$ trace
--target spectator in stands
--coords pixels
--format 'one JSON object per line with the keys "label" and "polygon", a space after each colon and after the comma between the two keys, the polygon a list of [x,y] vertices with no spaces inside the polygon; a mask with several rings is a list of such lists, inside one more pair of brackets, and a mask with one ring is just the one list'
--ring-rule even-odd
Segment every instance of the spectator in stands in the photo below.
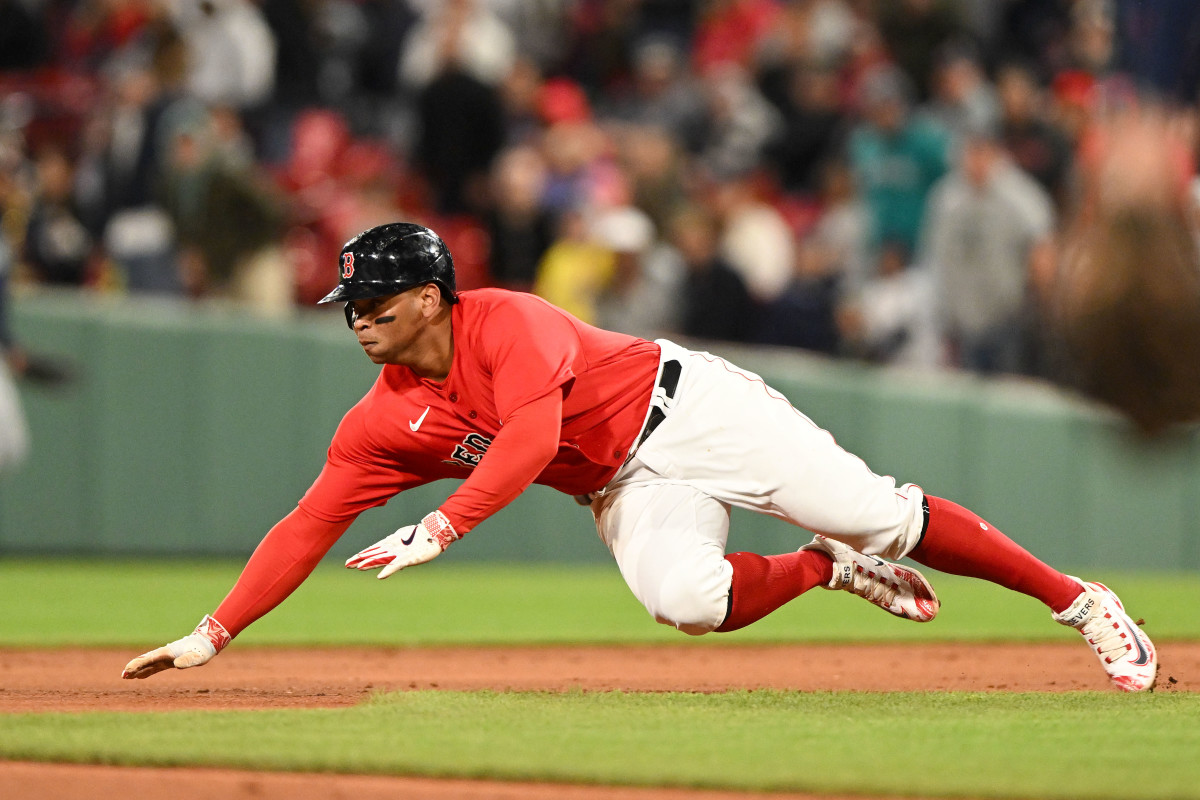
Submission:
{"label": "spectator in stands", "polygon": [[748,341],[757,321],[757,308],[741,277],[722,257],[718,249],[718,229],[716,220],[699,207],[687,207],[678,212],[672,221],[670,229],[670,241],[680,254],[687,272],[682,291],[682,307],[680,313],[680,331],[684,336],[711,340]]}
{"label": "spectator in stands", "polygon": [[621,163],[631,183],[634,204],[647,213],[654,223],[657,230],[665,230],[672,215],[686,201],[686,161],[679,142],[662,128],[641,125],[625,127],[615,139]]}
{"label": "spectator in stands", "polygon": [[155,199],[161,173],[165,140],[163,120],[169,109],[183,99],[187,56],[182,41],[166,32],[155,44],[149,63],[136,54],[125,54],[109,65],[105,78],[106,95],[94,117],[85,122],[84,151],[80,161],[79,199],[83,218],[123,276],[126,287],[135,292],[179,293],[181,289],[171,222]]}
{"label": "spectator in stands", "polygon": [[556,69],[563,63],[570,40],[571,24],[576,13],[575,4],[556,2],[508,2],[493,4],[495,12],[513,36],[515,51],[518,59],[525,58],[534,63],[540,69]]}
{"label": "spectator in stands", "polygon": [[560,215],[558,237],[548,250],[539,266],[534,285],[535,293],[586,322],[595,324],[598,315],[597,304],[602,293],[612,281],[615,265],[612,251],[596,241],[583,208],[571,208]]}
{"label": "spectator in stands", "polygon": [[683,265],[673,248],[659,246],[655,225],[648,215],[630,204],[603,211],[593,224],[593,233],[598,242],[613,254],[614,266],[612,279],[599,297],[597,303],[597,324],[601,327],[652,339],[676,329],[678,322],[679,295],[683,279]]}
{"label": "spectator in stands", "polygon": [[418,93],[446,71],[449,61],[453,61],[458,71],[476,81],[494,88],[498,86],[513,65],[517,52],[512,33],[500,18],[482,0],[447,0],[423,4],[421,19],[412,29],[404,43],[398,67],[400,82]]}
{"label": "spectator in stands", "polygon": [[52,37],[56,45],[55,62],[64,68],[89,73],[101,71],[116,58],[126,57],[133,51],[154,47],[154,41],[175,33],[168,17],[167,4],[154,0],[124,0],[118,3],[107,0],[84,0],[63,5],[61,16],[51,11],[45,15],[52,28]]}
{"label": "spectator in stands", "polygon": [[693,42],[693,56],[694,72],[707,76],[712,69],[726,65],[738,65],[746,69],[751,67],[761,42],[774,28],[780,20],[783,4],[775,0],[714,0],[703,4],[698,15]]}
{"label": "spectator in stands", "polygon": [[840,296],[850,296],[857,292],[866,281],[874,277],[875,269],[871,255],[871,220],[869,211],[857,194],[852,175],[847,164],[838,158],[824,163],[820,169],[820,215],[813,225],[811,235],[827,255],[833,269],[839,277],[838,286]]}
{"label": "spectator in stands", "polygon": [[532,290],[539,264],[554,241],[557,225],[555,217],[541,202],[546,181],[546,165],[537,150],[528,146],[519,146],[505,151],[497,159],[493,170],[491,201],[486,217],[491,243],[490,270],[493,283],[505,288],[523,291]]}
{"label": "spectator in stands", "polygon": [[[435,196],[436,210],[441,214],[479,213],[485,206],[487,176],[493,159],[505,142],[504,113],[497,85],[477,78],[479,67],[470,65],[472,43],[463,41],[466,33],[456,35],[453,29],[444,32],[435,72],[423,82],[416,101],[417,118],[420,130],[413,160],[424,174]],[[458,0],[453,6],[462,7],[467,0]]]}
{"label": "spectator in stands", "polygon": [[687,69],[684,55],[672,40],[661,37],[653,37],[639,44],[634,53],[632,82],[628,90],[616,93],[603,109],[605,115],[622,122],[664,130],[680,143],[684,150],[693,153],[700,151],[705,140],[706,120],[705,99],[700,87]]}
{"label": "spectator in stands", "polygon": [[29,436],[23,410],[12,377],[23,373],[28,365],[24,350],[18,345],[9,321],[9,282],[16,265],[16,249],[9,237],[9,209],[20,205],[18,175],[23,166],[24,155],[19,137],[0,128],[0,470],[8,470],[20,464],[28,453]]}
{"label": "spectator in stands", "polygon": [[955,143],[972,130],[995,127],[1000,115],[999,102],[995,88],[987,79],[978,53],[973,45],[965,40],[946,43],[939,54],[934,66],[932,98],[927,106],[930,113],[947,131]]}
{"label": "spectator in stands", "polygon": [[1026,370],[1021,360],[1024,333],[1020,324],[1031,272],[1052,252],[1051,238],[1055,218],[1051,199],[1044,189],[1009,160],[994,130],[974,130],[964,142],[957,168],[937,184],[930,196],[927,235],[921,261],[933,270],[938,303],[938,324],[954,365],[983,373],[1019,373]]}
{"label": "spectator in stands", "polygon": [[863,283],[854,294],[847,297],[839,307],[838,324],[845,343],[845,354],[875,363],[920,368],[938,367],[944,363],[944,352],[934,320],[936,297],[930,269],[910,264],[910,255],[902,242],[883,242],[878,260],[878,273]]}
{"label": "spectator in stands", "polygon": [[79,218],[74,197],[74,166],[62,150],[54,147],[46,147],[35,157],[36,182],[34,199],[25,233],[24,256],[38,281],[55,284],[80,285],[87,282],[89,261],[93,248],[92,237]]}
{"label": "spectator in stands", "polygon": [[211,116],[200,106],[176,106],[168,119],[168,159],[162,183],[162,202],[175,227],[181,248],[181,269],[185,287],[192,296],[218,295],[231,298],[261,314],[286,315],[292,306],[294,276],[278,245],[282,231],[282,208],[265,189],[265,184],[253,173],[223,159],[214,142]]}
{"label": "spectator in stands", "polygon": [[[261,11],[276,43],[275,71],[272,80],[274,88],[270,102],[255,115],[253,123],[257,136],[259,154],[269,165],[282,164],[288,159],[291,141],[291,129],[298,114],[318,101],[321,96],[319,84],[322,62],[321,38],[316,23],[321,6],[301,0],[260,0]],[[394,74],[394,63],[389,67]]]}
{"label": "spectator in stands", "polygon": [[36,12],[31,9],[29,4],[20,0],[0,0],[0,71],[19,70],[30,70],[44,63],[50,54],[49,34],[44,15],[39,7]]}
{"label": "spectator in stands", "polygon": [[838,355],[840,348],[840,338],[835,316],[839,290],[839,277],[833,259],[818,240],[806,235],[797,243],[792,276],[781,293],[763,307],[756,329],[755,340],[762,343],[795,347],[830,355]]}
{"label": "spectator in stands", "polygon": [[1047,100],[1032,71],[1027,66],[1011,63],[1001,67],[997,75],[997,85],[1001,108],[1000,130],[1003,143],[1014,163],[1040,183],[1055,201],[1057,208],[1064,208],[1067,197],[1067,178],[1071,160],[1071,151],[1066,138],[1060,130],[1050,123],[1045,112]]}
{"label": "spectator in stands", "polygon": [[13,336],[8,324],[8,283],[14,260],[12,250],[0,230],[0,472],[9,471],[23,462],[29,450],[29,435],[26,421],[13,377],[23,371],[24,357]]}
{"label": "spectator in stands", "polygon": [[756,172],[716,177],[708,192],[710,209],[719,225],[718,246],[722,262],[737,273],[755,301],[761,304],[772,302],[784,290],[792,275],[795,256],[795,245],[792,230],[779,211],[759,196],[759,176]]}
{"label": "spectator in stands", "polygon": [[1004,58],[1028,64],[1040,82],[1045,82],[1066,66],[1071,25],[1071,10],[1078,0],[1007,0],[1000,18],[1000,27],[995,45],[997,50]]}
{"label": "spectator in stands", "polygon": [[1137,78],[1139,84],[1148,84],[1181,105],[1195,103],[1197,87],[1200,83],[1200,51],[1195,44],[1197,32],[1200,28],[1200,5],[1192,0],[1157,0],[1153,3],[1119,3],[1116,8],[1117,46],[1123,66]]}
{"label": "spectator in stands", "polygon": [[599,164],[604,160],[608,146],[608,139],[588,113],[585,117],[575,114],[559,118],[551,118],[541,138],[541,150],[549,170],[543,200],[548,209],[561,215],[572,209],[579,209],[592,203]]}
{"label": "spectator in stands", "polygon": [[585,0],[577,4],[577,9],[573,16],[573,29],[565,59],[565,73],[581,84],[590,95],[599,96],[606,94],[627,81],[636,40],[640,33],[638,11],[644,0]]}
{"label": "spectator in stands", "polygon": [[778,111],[765,99],[751,80],[748,72],[736,64],[729,63],[716,66],[703,78],[705,105],[704,132],[700,139],[699,160],[704,167],[717,174],[744,174],[759,167],[767,147],[781,132],[782,118]]}
{"label": "spectator in stands", "polygon": [[951,0],[896,0],[880,4],[879,29],[895,64],[914,82],[917,97],[923,101],[934,94],[934,75],[937,56],[946,44],[962,37],[967,32],[956,3]]}
{"label": "spectator in stands", "polygon": [[504,116],[505,142],[506,146],[537,145],[545,123],[540,114],[539,102],[544,84],[541,68],[531,59],[519,55],[500,86],[500,95]]}
{"label": "spectator in stands", "polygon": [[242,109],[258,107],[268,101],[274,88],[276,40],[258,5],[250,0],[203,0],[203,2],[167,3],[166,7],[188,50],[187,86],[190,93],[205,103]]}
{"label": "spectator in stands", "polygon": [[926,116],[914,113],[912,107],[912,91],[909,80],[895,67],[884,66],[878,68],[865,77],[860,88],[860,103],[864,120],[852,131],[848,145],[849,160],[861,195],[871,211],[875,242],[895,240],[914,251],[920,235],[926,198],[931,187],[948,169],[948,141],[944,129]]}
{"label": "spectator in stands", "polygon": [[819,190],[820,166],[843,148],[848,134],[847,119],[841,107],[837,72],[830,67],[816,63],[797,64],[790,72],[781,110],[783,121],[780,132],[765,152],[769,162],[775,166],[781,186],[788,193],[812,196]]}

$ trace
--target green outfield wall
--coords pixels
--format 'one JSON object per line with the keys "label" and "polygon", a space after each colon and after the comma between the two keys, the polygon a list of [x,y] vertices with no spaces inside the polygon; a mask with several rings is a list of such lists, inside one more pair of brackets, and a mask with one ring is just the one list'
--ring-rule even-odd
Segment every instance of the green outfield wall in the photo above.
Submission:
{"label": "green outfield wall", "polygon": [[[70,360],[77,376],[67,387],[21,386],[34,446],[26,464],[0,478],[0,554],[247,555],[271,525],[290,510],[322,466],[326,446],[342,414],[368,388],[377,372],[345,330],[339,310],[279,322],[254,319],[230,310],[165,301],[132,301],[87,295],[40,293],[13,301],[14,331],[28,349]],[[969,505],[1045,559],[1065,568],[1094,567],[1200,569],[1200,435],[1190,430],[1153,443],[1139,440],[1118,420],[1035,382],[893,372],[776,351],[712,347],[716,352],[762,375],[875,470]],[[598,561],[608,558],[585,509],[545,487],[534,487],[444,556],[464,560]],[[445,481],[406,493],[363,515],[332,552],[342,558],[435,507],[455,485]],[[775,520],[735,510],[730,549],[784,552],[808,540],[806,534]]]}

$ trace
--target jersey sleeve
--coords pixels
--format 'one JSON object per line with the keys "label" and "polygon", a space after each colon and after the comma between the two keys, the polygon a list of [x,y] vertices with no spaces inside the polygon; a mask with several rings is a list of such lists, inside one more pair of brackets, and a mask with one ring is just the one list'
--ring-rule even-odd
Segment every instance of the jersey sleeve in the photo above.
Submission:
{"label": "jersey sleeve", "polygon": [[316,518],[330,522],[352,520],[364,510],[385,504],[390,498],[407,489],[422,484],[427,480],[403,469],[393,458],[389,458],[374,445],[364,423],[364,408],[358,404],[346,414],[336,432],[320,474],[298,504],[306,512]]}
{"label": "jersey sleeve", "polygon": [[554,389],[514,410],[473,473],[440,508],[460,535],[469,531],[481,521],[505,506],[531,485],[538,475],[555,456],[560,436],[562,413],[562,390]]}
{"label": "jersey sleeve", "polygon": [[298,507],[271,529],[252,555],[235,584],[213,615],[234,638],[250,624],[277,606],[302,583],[332,546],[350,525],[350,521],[330,522],[315,518]]}
{"label": "jersey sleeve", "polygon": [[479,343],[485,350],[487,367],[491,370],[496,409],[502,424],[506,423],[515,410],[559,387],[569,390],[576,376],[574,365],[582,356],[582,347],[577,332],[563,315],[539,299],[519,294],[520,302],[509,302],[494,307],[479,326]]}

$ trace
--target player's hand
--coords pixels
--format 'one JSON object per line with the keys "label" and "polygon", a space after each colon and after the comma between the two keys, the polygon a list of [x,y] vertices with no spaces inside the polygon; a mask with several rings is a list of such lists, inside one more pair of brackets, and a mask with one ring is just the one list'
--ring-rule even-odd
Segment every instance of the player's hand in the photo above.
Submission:
{"label": "player's hand", "polygon": [[450,543],[460,538],[446,517],[438,510],[428,515],[417,525],[406,526],[347,560],[345,567],[361,570],[382,568],[377,577],[382,580],[406,567],[428,562],[443,552]]}
{"label": "player's hand", "polygon": [[172,668],[183,669],[202,665],[208,662],[229,643],[231,637],[222,625],[212,617],[206,615],[192,633],[161,647],[143,654],[128,663],[121,674],[124,679],[142,679],[161,671]]}

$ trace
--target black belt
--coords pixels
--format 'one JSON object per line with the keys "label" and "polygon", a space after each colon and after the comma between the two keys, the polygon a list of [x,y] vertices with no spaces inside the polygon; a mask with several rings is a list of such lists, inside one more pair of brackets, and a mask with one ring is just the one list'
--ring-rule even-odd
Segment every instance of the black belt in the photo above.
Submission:
{"label": "black belt", "polygon": [[663,362],[656,390],[652,399],[652,404],[646,424],[633,449],[636,450],[647,439],[666,417],[666,413],[660,405],[654,403],[654,398],[659,397],[660,393],[668,399],[673,399],[677,389],[682,367],[680,361],[673,359]]}

